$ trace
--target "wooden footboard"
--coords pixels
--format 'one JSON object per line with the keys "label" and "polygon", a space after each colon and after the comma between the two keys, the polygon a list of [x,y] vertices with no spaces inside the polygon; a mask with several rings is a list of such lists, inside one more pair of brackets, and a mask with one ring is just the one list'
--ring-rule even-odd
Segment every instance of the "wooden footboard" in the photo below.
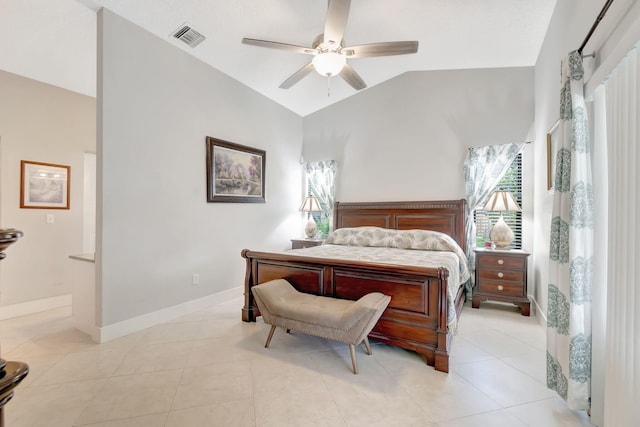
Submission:
{"label": "wooden footboard", "polygon": [[[448,372],[451,335],[447,329],[447,299],[448,271],[443,268],[433,268],[402,266],[298,256],[281,253],[256,252],[245,249],[241,254],[246,260],[246,272],[242,321],[254,322],[259,313],[250,288],[274,279],[287,279],[298,291],[320,295],[355,300],[368,293],[376,291],[391,296],[391,302],[369,336],[373,339],[395,346],[415,351],[425,356],[427,363],[439,371]],[[456,305],[459,315],[464,299],[462,287],[457,296]]]}

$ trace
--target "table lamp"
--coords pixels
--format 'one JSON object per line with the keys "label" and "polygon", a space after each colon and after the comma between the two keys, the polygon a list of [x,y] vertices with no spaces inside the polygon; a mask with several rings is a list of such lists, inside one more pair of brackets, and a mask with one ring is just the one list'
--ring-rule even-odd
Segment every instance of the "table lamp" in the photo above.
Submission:
{"label": "table lamp", "polygon": [[304,200],[298,211],[307,212],[308,217],[308,221],[305,227],[305,234],[307,239],[312,239],[316,236],[317,232],[317,226],[310,212],[322,212],[323,210],[318,201],[316,197],[309,195]]}
{"label": "table lamp", "polygon": [[483,209],[486,211],[496,211],[500,212],[500,217],[490,232],[490,238],[497,248],[504,249],[508,247],[513,241],[515,237],[513,232],[504,220],[501,212],[516,211],[521,211],[520,207],[514,198],[511,192],[505,191],[495,191],[491,196]]}

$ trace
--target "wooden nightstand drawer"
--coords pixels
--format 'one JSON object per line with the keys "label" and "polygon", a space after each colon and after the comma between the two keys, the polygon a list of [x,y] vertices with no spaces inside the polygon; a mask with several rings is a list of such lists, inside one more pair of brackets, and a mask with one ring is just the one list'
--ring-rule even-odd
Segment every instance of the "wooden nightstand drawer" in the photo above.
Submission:
{"label": "wooden nightstand drawer", "polygon": [[484,280],[479,283],[478,288],[478,292],[490,294],[497,296],[501,295],[508,296],[516,296],[521,297],[525,296],[524,293],[524,287],[522,283],[517,283],[507,282],[495,280]]}
{"label": "wooden nightstand drawer", "polygon": [[292,249],[301,249],[315,246],[319,246],[323,244],[324,240],[301,239],[293,239],[291,240],[292,244]]}
{"label": "wooden nightstand drawer", "polygon": [[481,281],[486,279],[487,280],[498,280],[510,282],[514,282],[518,284],[522,285],[524,280],[524,272],[521,270],[511,270],[491,268],[478,268],[478,275]]}
{"label": "wooden nightstand drawer", "polygon": [[522,269],[525,267],[526,259],[521,257],[506,256],[501,254],[484,254],[478,257],[478,265],[482,267],[494,267],[514,269]]}

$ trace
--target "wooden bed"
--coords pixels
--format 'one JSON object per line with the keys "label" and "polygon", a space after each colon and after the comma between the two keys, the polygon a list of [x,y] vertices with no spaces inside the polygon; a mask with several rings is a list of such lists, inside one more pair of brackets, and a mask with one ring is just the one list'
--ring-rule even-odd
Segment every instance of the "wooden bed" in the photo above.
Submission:
{"label": "wooden bed", "polygon": [[[446,299],[449,273],[445,268],[410,267],[359,261],[330,259],[296,256],[280,253],[257,252],[246,249],[241,254],[246,260],[246,273],[242,321],[254,321],[259,314],[250,288],[270,280],[282,278],[286,279],[299,291],[321,295],[354,300],[370,292],[377,291],[392,296],[391,302],[369,337],[375,340],[414,351],[426,357],[427,363],[439,371],[448,372],[450,347],[452,335],[447,329],[447,303]],[[435,230],[450,235],[464,248],[465,230],[465,200],[445,201],[348,203],[336,203],[334,211],[334,228],[373,226],[400,230],[417,229]],[[456,312],[459,317],[465,298],[464,285],[456,293]]]}

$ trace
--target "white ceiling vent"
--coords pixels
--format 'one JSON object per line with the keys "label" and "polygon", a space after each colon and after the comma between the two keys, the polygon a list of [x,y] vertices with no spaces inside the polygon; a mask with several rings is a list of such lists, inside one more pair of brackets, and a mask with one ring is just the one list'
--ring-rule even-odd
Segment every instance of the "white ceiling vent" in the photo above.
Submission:
{"label": "white ceiling vent", "polygon": [[188,45],[193,48],[203,41],[206,38],[202,34],[195,30],[190,26],[186,24],[182,26],[172,34],[173,37],[184,42]]}

